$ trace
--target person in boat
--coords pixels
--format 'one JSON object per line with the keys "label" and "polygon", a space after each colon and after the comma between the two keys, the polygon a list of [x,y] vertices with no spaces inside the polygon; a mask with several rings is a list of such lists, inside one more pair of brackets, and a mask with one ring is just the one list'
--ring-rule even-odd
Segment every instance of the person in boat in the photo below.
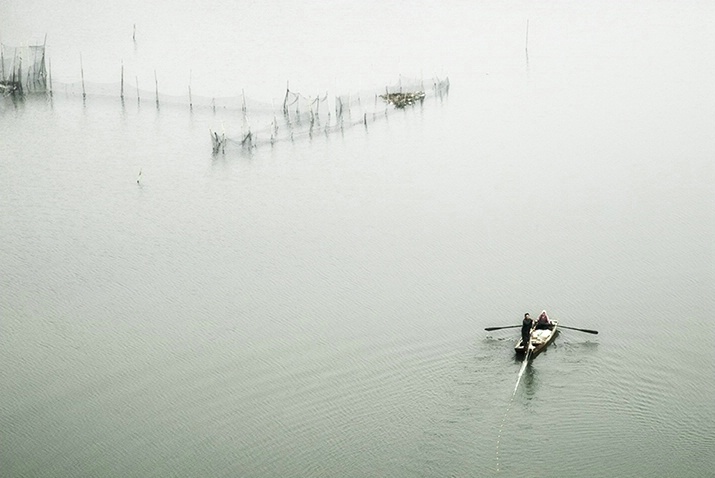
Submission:
{"label": "person in boat", "polygon": [[525,348],[527,347],[530,340],[530,336],[533,329],[534,322],[531,318],[529,313],[526,313],[522,322],[521,335],[522,339],[522,343]]}
{"label": "person in boat", "polygon": [[553,328],[553,324],[549,318],[545,310],[543,310],[539,316],[536,323],[536,329],[551,329]]}

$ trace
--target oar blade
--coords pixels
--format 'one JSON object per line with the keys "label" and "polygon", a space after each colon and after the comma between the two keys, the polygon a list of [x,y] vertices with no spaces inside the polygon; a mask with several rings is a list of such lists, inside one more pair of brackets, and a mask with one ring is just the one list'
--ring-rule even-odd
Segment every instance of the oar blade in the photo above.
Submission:
{"label": "oar blade", "polygon": [[513,325],[509,326],[504,326],[494,327],[490,327],[483,329],[486,331],[491,331],[504,329],[521,327],[521,325]]}
{"label": "oar blade", "polygon": [[592,334],[597,334],[600,333],[596,330],[588,329],[584,329],[572,327],[564,326],[559,324],[558,327],[566,329],[579,331]]}

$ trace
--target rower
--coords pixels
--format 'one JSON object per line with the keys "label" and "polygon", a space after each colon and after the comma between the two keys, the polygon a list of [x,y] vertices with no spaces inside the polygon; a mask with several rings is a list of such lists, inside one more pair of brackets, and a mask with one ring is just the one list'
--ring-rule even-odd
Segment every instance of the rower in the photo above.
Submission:
{"label": "rower", "polygon": [[531,332],[533,328],[533,321],[530,316],[529,313],[525,313],[523,321],[521,330],[522,342],[525,352],[528,351],[528,347],[529,345]]}

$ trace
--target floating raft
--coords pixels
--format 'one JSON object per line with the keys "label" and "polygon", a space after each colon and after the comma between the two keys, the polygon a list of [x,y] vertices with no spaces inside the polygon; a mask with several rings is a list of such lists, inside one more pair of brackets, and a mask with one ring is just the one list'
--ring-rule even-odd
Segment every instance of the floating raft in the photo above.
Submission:
{"label": "floating raft", "polygon": [[414,104],[419,101],[423,101],[426,95],[424,91],[413,92],[387,93],[379,96],[389,104],[393,104],[397,108],[403,108]]}

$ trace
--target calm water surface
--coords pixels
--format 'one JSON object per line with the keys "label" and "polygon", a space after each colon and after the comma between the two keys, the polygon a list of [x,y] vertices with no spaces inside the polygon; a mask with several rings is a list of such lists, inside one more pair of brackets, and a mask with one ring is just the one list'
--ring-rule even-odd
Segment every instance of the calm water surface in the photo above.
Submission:
{"label": "calm water surface", "polygon": [[[80,51],[88,82],[117,82],[120,60],[144,84],[151,84],[155,68],[167,93],[182,92],[191,73],[196,90],[209,96],[245,94],[280,102],[288,79],[298,92],[379,88],[400,76],[450,76],[450,97],[398,112],[365,127],[244,152],[236,146],[212,156],[208,128],[239,129],[237,114],[199,109],[98,97],[55,96],[1,101],[0,119],[0,476],[388,476],[711,477],[715,466],[715,333],[713,328],[715,132],[715,10],[708,2],[550,3],[537,5],[457,2],[416,4],[340,2],[330,9],[316,2],[237,5],[215,2],[198,6],[130,3],[93,13],[68,4],[61,11],[12,1],[0,7],[2,42],[17,45],[47,35],[56,81],[77,82]],[[564,329],[554,344],[528,366],[512,398],[520,363],[512,356],[516,329],[486,333],[483,327],[516,324],[523,313],[546,309],[564,325],[600,330],[597,336]],[[139,41],[131,43],[132,24],[137,24]]]}

